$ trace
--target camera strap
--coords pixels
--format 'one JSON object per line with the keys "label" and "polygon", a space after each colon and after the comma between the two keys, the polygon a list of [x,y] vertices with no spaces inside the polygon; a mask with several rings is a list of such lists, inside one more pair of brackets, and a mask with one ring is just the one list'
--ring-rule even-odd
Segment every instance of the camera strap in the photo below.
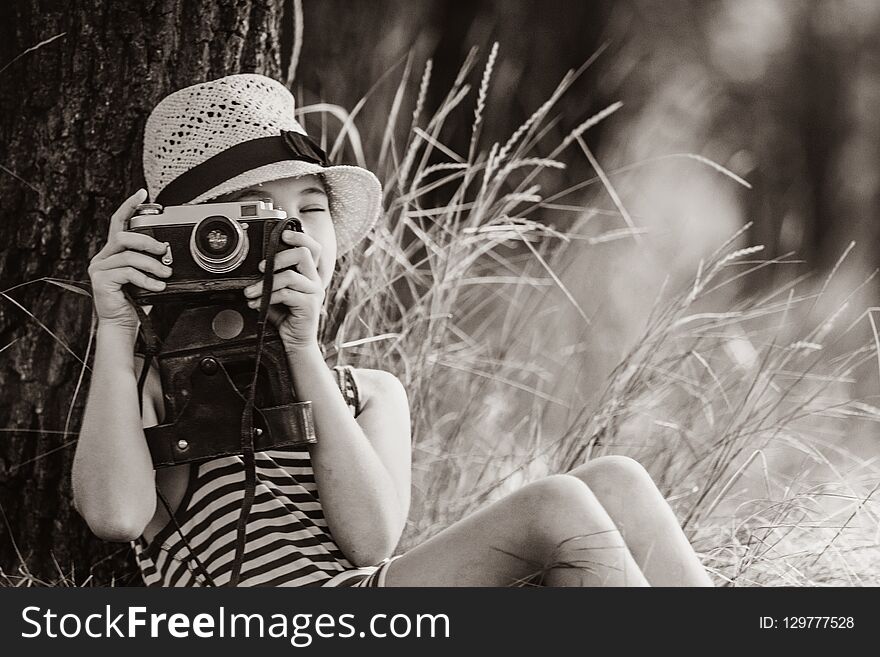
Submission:
{"label": "camera strap", "polygon": [[140,322],[140,333],[143,339],[144,346],[143,350],[144,354],[142,368],[137,382],[138,404],[141,416],[143,416],[143,391],[148,373],[153,359],[161,352],[161,342],[153,326],[152,320],[139,304],[135,301],[127,290],[123,286],[122,290],[126,299],[134,309]]}
{"label": "camera strap", "polygon": [[166,498],[157,485],[156,490],[158,496],[182,541],[187,551],[188,556],[193,560],[196,566],[196,573],[187,565],[191,573],[195,576],[201,575],[205,583],[211,587],[216,587],[216,584],[200,560],[196,555],[191,546],[177,520],[174,512]]}
{"label": "camera strap", "polygon": [[241,430],[241,443],[245,474],[245,486],[244,497],[236,531],[236,539],[235,552],[229,586],[235,587],[239,584],[246,543],[246,527],[249,514],[254,500],[256,482],[254,444],[254,429],[253,416],[260,364],[264,344],[266,324],[269,312],[270,300],[273,291],[275,258],[281,238],[282,233],[287,226],[287,221],[280,221],[273,227],[265,248],[265,264],[257,325],[257,334],[254,372],[242,415]]}
{"label": "camera strap", "polygon": [[143,338],[144,348],[144,358],[142,368],[137,382],[138,402],[140,414],[143,415],[143,390],[152,360],[160,353],[161,347],[161,342],[154,328],[152,321],[149,316],[137,302],[132,297],[128,290],[123,287],[122,290],[126,299],[134,309],[140,323],[140,333]]}

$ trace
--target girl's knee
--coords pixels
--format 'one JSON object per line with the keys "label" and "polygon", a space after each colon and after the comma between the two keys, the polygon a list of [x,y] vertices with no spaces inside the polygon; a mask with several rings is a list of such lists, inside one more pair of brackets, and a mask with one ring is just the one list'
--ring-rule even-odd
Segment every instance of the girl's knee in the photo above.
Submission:
{"label": "girl's knee", "polygon": [[563,474],[549,476],[526,485],[511,496],[510,500],[513,504],[513,513],[532,529],[537,529],[539,533],[545,531],[548,526],[563,524],[571,518],[582,516],[584,512],[601,512],[602,508],[595,496],[586,484],[577,477]]}
{"label": "girl's knee", "polygon": [[518,492],[515,511],[526,526],[531,543],[545,552],[547,548],[557,549],[560,543],[590,534],[603,534],[603,540],[616,541],[617,529],[602,505],[587,485],[579,478],[568,475],[553,475],[527,485]]}
{"label": "girl's knee", "polygon": [[526,485],[519,491],[518,496],[522,498],[523,511],[527,513],[545,513],[551,510],[569,508],[574,505],[590,504],[595,498],[586,483],[580,479],[566,474],[552,475]]}
{"label": "girl's knee", "polygon": [[654,489],[656,488],[649,474],[639,462],[629,457],[620,455],[610,455],[597,458],[573,470],[569,474],[575,477],[600,494],[606,491],[616,491],[618,495],[624,491],[643,490],[647,488]]}

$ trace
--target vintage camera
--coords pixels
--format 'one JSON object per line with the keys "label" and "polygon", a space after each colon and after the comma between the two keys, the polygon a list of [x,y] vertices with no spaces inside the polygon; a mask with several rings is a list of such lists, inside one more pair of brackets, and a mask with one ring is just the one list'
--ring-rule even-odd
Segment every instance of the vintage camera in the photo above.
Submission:
{"label": "vintage camera", "polygon": [[136,286],[128,286],[127,290],[137,303],[144,305],[197,297],[202,303],[233,298],[234,293],[259,280],[262,275],[258,268],[259,262],[264,259],[267,241],[275,225],[281,221],[288,222],[291,230],[303,231],[300,222],[287,216],[283,209],[274,207],[271,198],[262,200],[163,207],[157,204],[140,204],[125,230],[146,234],[169,245],[167,252],[157,258],[174,270],[166,281],[166,287],[162,292],[149,291]]}
{"label": "vintage camera", "polygon": [[[301,223],[273,205],[271,198],[254,201],[167,206],[146,203],[139,205],[125,230],[146,234],[170,245],[163,255],[155,257],[174,270],[162,292],[154,292],[129,284],[125,289],[135,303],[154,307],[142,319],[139,346],[145,354],[147,344],[158,345],[152,352],[161,376],[166,422],[143,430],[156,468],[242,453],[241,422],[253,377],[259,330],[256,313],[248,308],[241,289],[265,278],[258,265],[266,256],[268,241],[280,221],[288,228],[302,232]],[[316,441],[309,401],[297,401],[281,336],[266,323],[254,401],[254,451],[302,447]]]}
{"label": "vintage camera", "polygon": [[[242,453],[241,423],[254,372],[259,330],[257,313],[247,307],[241,289],[266,277],[257,266],[264,259],[273,230],[283,221],[286,228],[302,232],[301,224],[267,199],[252,201],[175,206],[140,204],[125,230],[144,233],[170,245],[163,255],[155,257],[174,270],[162,292],[153,292],[129,284],[125,289],[137,305],[152,305],[152,311],[143,317],[138,347],[145,353],[147,344],[159,345],[151,352],[158,366],[164,395],[165,423],[144,430],[155,468]],[[254,451],[296,448],[316,442],[309,402],[296,400],[283,343],[275,329],[266,322],[254,400]]]}

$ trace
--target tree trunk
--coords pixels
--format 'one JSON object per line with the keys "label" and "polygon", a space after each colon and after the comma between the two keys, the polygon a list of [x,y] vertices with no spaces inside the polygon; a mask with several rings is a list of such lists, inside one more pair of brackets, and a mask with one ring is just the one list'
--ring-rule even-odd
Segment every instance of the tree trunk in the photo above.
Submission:
{"label": "tree trunk", "polygon": [[[86,282],[89,258],[103,246],[111,213],[125,197],[143,184],[141,161],[143,127],[150,110],[161,97],[180,87],[233,73],[258,72],[281,78],[289,54],[280,52],[280,31],[289,29],[291,19],[282,0],[239,2],[228,0],[76,0],[66,3],[30,0],[6,0],[0,4],[0,68],[0,135],[0,287],[5,295],[0,300],[0,507],[0,584],[21,581],[22,574],[45,583],[140,583],[127,545],[102,542],[93,537],[71,504],[69,473],[89,379],[85,365],[91,318],[91,299],[40,279],[45,277]],[[31,47],[58,34],[58,38],[8,63]]]}

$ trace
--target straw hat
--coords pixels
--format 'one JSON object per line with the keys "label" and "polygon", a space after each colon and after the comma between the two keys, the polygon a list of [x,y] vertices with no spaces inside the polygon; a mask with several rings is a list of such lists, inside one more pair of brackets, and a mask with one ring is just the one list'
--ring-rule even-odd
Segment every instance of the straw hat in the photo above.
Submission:
{"label": "straw hat", "polygon": [[284,178],[318,174],[323,178],[328,193],[330,213],[334,224],[340,254],[354,246],[376,222],[381,211],[381,184],[372,172],[356,166],[328,166],[325,154],[307,135],[304,129],[294,117],[295,101],[288,88],[273,79],[257,74],[238,74],[187,87],[168,95],[153,109],[146,123],[143,154],[144,173],[151,201],[167,205],[196,204],[258,184]]}

